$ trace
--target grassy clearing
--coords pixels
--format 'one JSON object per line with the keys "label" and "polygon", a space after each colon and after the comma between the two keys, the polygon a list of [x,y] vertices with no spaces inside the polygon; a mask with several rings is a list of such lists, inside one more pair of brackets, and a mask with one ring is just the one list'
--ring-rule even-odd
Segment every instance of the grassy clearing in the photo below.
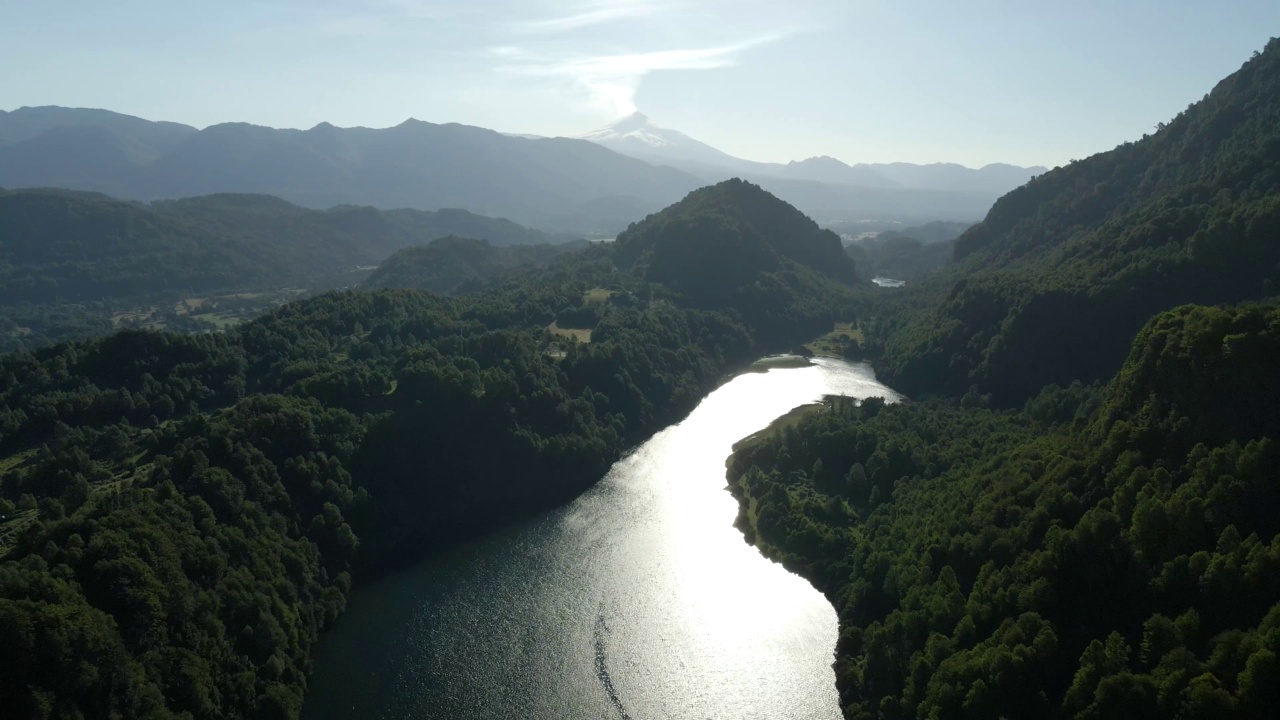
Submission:
{"label": "grassy clearing", "polygon": [[846,347],[851,339],[861,344],[864,340],[863,332],[851,323],[835,323],[833,330],[805,345],[808,350],[815,355],[838,357],[844,357]]}
{"label": "grassy clearing", "polygon": [[219,329],[225,329],[245,321],[241,317],[219,313],[204,313],[191,316],[195,319],[214,324]]}
{"label": "grassy clearing", "polygon": [[113,313],[109,319],[113,327],[120,327],[126,324],[149,323],[158,322],[163,326],[163,321],[157,321],[154,317],[156,308],[147,308],[130,311]]}
{"label": "grassy clearing", "polygon": [[588,305],[595,304],[602,304],[608,301],[610,297],[615,294],[615,291],[603,288],[595,288],[585,292],[583,296],[583,302]]}
{"label": "grassy clearing", "polygon": [[582,343],[590,343],[592,330],[588,329],[582,329],[560,328],[554,320],[548,327],[547,330],[554,335],[566,338],[573,338]]}
{"label": "grassy clearing", "polygon": [[0,557],[4,556],[15,541],[22,530],[37,520],[37,511],[33,510],[19,511],[0,522]]}

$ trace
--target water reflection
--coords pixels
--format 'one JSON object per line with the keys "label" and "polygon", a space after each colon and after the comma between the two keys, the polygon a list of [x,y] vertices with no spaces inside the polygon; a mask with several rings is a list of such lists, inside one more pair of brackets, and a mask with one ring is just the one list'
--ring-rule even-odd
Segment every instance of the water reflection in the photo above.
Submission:
{"label": "water reflection", "polygon": [[726,718],[839,718],[831,664],[836,634],[835,611],[807,582],[761,557],[732,526],[737,504],[725,489],[725,460],[733,443],[798,405],[831,394],[897,397],[862,366],[821,359],[813,366],[742,375],[710,394],[684,422],[664,431],[616,464],[601,482],[566,508],[449,552],[357,592],[348,611],[322,644],[305,717],[558,718]]}

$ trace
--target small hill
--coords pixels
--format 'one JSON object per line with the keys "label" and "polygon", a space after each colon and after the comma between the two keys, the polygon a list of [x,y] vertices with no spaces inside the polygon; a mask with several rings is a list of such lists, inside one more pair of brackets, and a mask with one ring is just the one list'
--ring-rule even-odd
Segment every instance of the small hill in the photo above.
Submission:
{"label": "small hill", "polygon": [[427,245],[402,249],[391,256],[362,284],[365,289],[424,289],[443,294],[449,294],[472,288],[478,288],[506,272],[518,269],[539,267],[564,254],[582,249],[587,245],[585,241],[555,245],[524,245],[496,247],[485,241],[458,237],[446,237],[434,241]]}
{"label": "small hill", "polygon": [[1280,294],[1280,40],[1271,40],[1265,50],[1154,134],[1046,173],[1000,199],[984,220],[957,239],[954,263],[929,291],[931,306],[888,339],[884,369],[899,389],[911,394],[934,392],[962,393],[973,384],[1002,403],[1019,404],[1045,384],[1100,380],[1117,371],[1136,332],[1156,313],[1183,304],[1239,303]]}
{"label": "small hill", "polygon": [[838,236],[757,186],[737,178],[694,191],[678,203],[635,224],[618,237],[612,250],[617,264],[623,270],[668,287],[692,306],[733,310],[765,338],[793,338],[808,331],[810,337],[831,330],[832,308],[858,279],[854,262],[844,252]]}
{"label": "small hill", "polygon": [[617,239],[616,250],[621,266],[633,268],[647,278],[694,298],[723,299],[766,274],[796,267],[841,283],[852,283],[856,278],[853,260],[844,255],[838,235],[823,229],[799,211],[751,183],[735,179],[692,192],[680,202],[632,226]]}

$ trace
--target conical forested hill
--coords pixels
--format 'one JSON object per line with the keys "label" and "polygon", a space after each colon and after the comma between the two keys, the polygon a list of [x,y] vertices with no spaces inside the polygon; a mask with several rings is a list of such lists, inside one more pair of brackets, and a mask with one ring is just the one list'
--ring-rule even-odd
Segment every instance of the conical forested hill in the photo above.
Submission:
{"label": "conical forested hill", "polygon": [[694,306],[733,310],[765,337],[781,337],[830,330],[831,308],[856,277],[854,262],[844,253],[838,235],[821,227],[794,207],[749,182],[734,179],[694,191],[679,202],[631,226],[618,237],[614,252],[617,265],[652,282],[660,283]]}
{"label": "conical forested hill", "polygon": [[696,296],[718,296],[730,293],[764,273],[778,272],[789,262],[841,282],[852,282],[855,277],[853,261],[843,252],[838,235],[823,229],[794,207],[749,182],[734,179],[694,191],[679,202],[635,224],[617,238],[620,263],[639,267],[649,278]]}
{"label": "conical forested hill", "polygon": [[984,221],[958,239],[952,267],[932,288],[932,307],[888,338],[885,367],[896,384],[907,392],[962,392],[972,384],[1004,403],[1017,403],[1046,384],[1106,378],[1120,366],[1132,337],[1154,313],[1186,303],[1227,303],[1271,297],[1280,292],[1280,41],[1274,40],[1200,101],[1144,138],[1046,173],[999,200]]}

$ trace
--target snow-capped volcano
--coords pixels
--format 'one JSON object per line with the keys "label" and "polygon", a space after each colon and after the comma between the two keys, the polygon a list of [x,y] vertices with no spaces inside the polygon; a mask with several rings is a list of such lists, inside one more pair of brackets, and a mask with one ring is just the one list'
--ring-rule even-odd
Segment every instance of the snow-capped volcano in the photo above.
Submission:
{"label": "snow-capped volcano", "polygon": [[659,126],[642,113],[635,112],[620,119],[609,125],[581,136],[585,139],[607,147],[617,152],[649,161],[667,164],[700,164],[737,169],[744,164],[749,165],[754,164],[727,154],[677,131]]}

